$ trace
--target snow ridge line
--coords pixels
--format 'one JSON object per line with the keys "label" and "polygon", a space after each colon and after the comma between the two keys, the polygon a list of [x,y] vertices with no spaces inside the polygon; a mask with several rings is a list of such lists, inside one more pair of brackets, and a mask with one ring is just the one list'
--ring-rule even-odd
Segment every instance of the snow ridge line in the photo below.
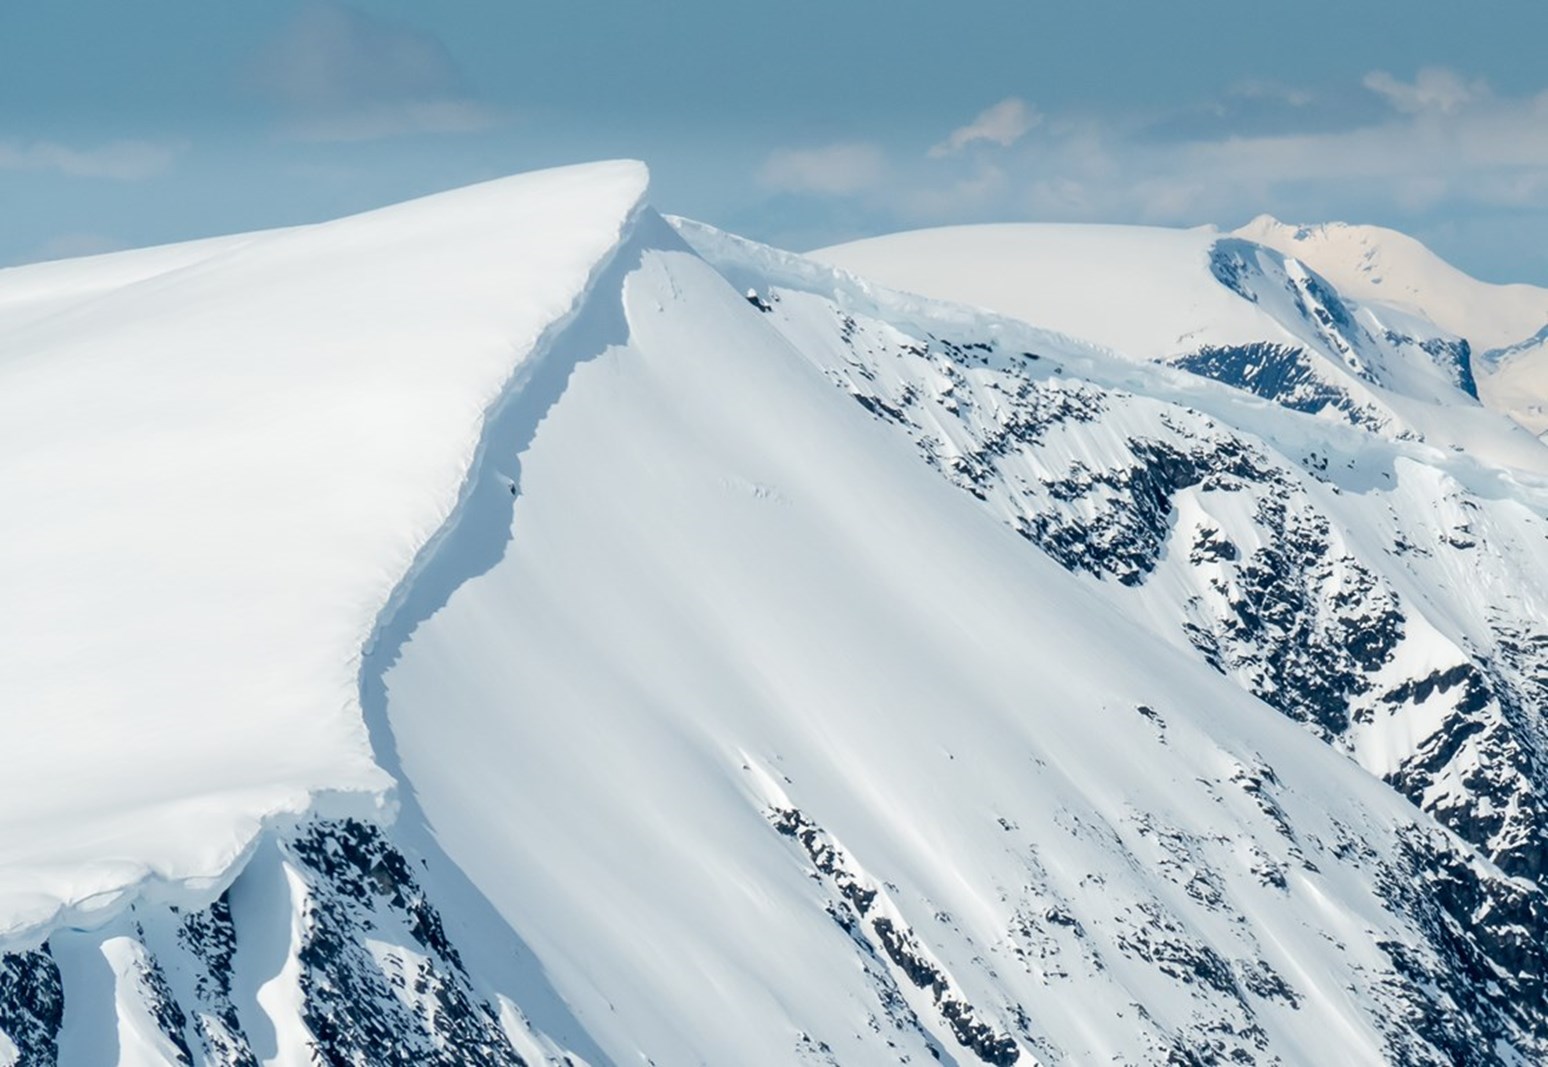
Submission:
{"label": "snow ridge line", "polygon": [[[146,865],[139,877],[122,882],[118,888],[60,904],[47,916],[0,932],[0,955],[36,950],[60,929],[94,930],[111,922],[135,904],[169,905],[188,910],[206,909],[231,887],[267,838],[293,831],[309,818],[354,819],[381,825],[395,821],[399,808],[397,792],[404,784],[397,768],[383,767],[395,782],[384,791],[323,788],[297,791],[292,802],[253,821],[248,828],[233,828],[233,836],[247,835],[227,866],[218,873],[169,878]],[[567,310],[543,329],[525,353],[513,352],[515,366],[484,408],[477,443],[459,484],[456,499],[433,534],[421,546],[376,615],[356,657],[357,686],[354,712],[363,718],[379,766],[383,755],[377,726],[370,722],[362,696],[368,684],[368,661],[423,573],[465,514],[469,497],[487,466],[491,430],[520,397],[525,386],[542,371],[559,338],[578,319],[634,235],[641,218],[650,212],[644,187],[620,223],[618,233],[608,250],[596,260]],[[373,668],[378,686],[388,662]],[[209,258],[182,267],[168,274],[205,265]],[[165,276],[160,273],[142,281],[154,281]]]}
{"label": "snow ridge line", "polygon": [[962,329],[964,336],[994,340],[1009,349],[1043,350],[1065,362],[1069,374],[1103,387],[1192,408],[1264,443],[1292,466],[1301,466],[1309,448],[1328,458],[1368,467],[1375,461],[1388,471],[1402,458],[1443,471],[1477,495],[1491,499],[1512,498],[1541,514],[1548,515],[1548,478],[1529,471],[1499,466],[1419,440],[1384,438],[1346,424],[1287,409],[1276,402],[1166,364],[1138,361],[1104,346],[980,308],[887,288],[850,272],[676,216],[665,217],[697,253],[742,290],[758,282],[826,297],[842,308],[875,318],[920,336],[931,336],[946,326]]}
{"label": "snow ridge line", "polygon": [[488,466],[492,430],[529,384],[551,359],[557,343],[580,316],[595,294],[600,280],[608,274],[632,239],[644,214],[649,210],[644,191],[620,224],[619,233],[611,248],[597,260],[568,310],[544,329],[524,357],[518,359],[510,376],[484,408],[479,438],[460,484],[457,497],[444,519],[417,552],[381,608],[361,648],[360,661],[363,688],[366,661],[376,652],[386,631],[393,626],[419,579],[463,521],[474,490]]}
{"label": "snow ridge line", "polygon": [[118,888],[95,893],[71,902],[61,902],[48,917],[0,931],[0,956],[39,949],[56,932],[65,929],[88,931],[107,925],[137,903],[198,911],[208,908],[232,886],[267,837],[286,834],[311,818],[377,820],[385,809],[383,796],[346,789],[317,789],[297,794],[295,802],[255,820],[249,835],[228,865],[217,874],[168,877],[145,865],[140,877],[122,883]]}

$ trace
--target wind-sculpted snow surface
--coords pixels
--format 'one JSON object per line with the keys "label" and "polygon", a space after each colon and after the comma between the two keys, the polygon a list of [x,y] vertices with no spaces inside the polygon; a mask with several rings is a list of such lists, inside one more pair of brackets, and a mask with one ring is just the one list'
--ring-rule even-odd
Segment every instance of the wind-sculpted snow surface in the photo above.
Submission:
{"label": "wind-sculpted snow surface", "polygon": [[0,940],[28,942],[57,924],[98,922],[142,891],[176,900],[217,894],[267,819],[320,805],[336,813],[371,814],[390,781],[374,763],[358,701],[360,653],[392,588],[450,513],[480,437],[482,416],[550,325],[574,304],[594,267],[616,244],[645,187],[638,164],[614,164],[514,178],[323,225],[0,273],[0,581],[8,609],[0,617],[0,743],[9,765],[0,782]]}
{"label": "wind-sculpted snow surface", "polygon": [[[1109,608],[927,469],[822,377],[764,315],[648,216],[548,358],[542,405],[511,408],[491,437],[518,443],[516,456],[491,447],[466,499],[468,517],[488,498],[493,532],[463,519],[420,572],[445,585],[399,647],[384,654],[385,710],[400,768],[440,852],[427,858],[429,887],[457,868],[530,949],[577,1029],[613,1062],[897,1062],[939,1056],[961,1063],[1184,1057],[1316,1060],[1331,1040],[1372,1062],[1391,1046],[1389,1017],[1452,969],[1448,943],[1333,854],[1353,844],[1395,865],[1404,824],[1437,848],[1460,849],[1372,778]],[[1445,1001],[1470,1039],[1522,1031]],[[1413,948],[1414,966],[1402,973],[1376,937]],[[1368,992],[1353,1003],[1330,992],[1342,981]],[[506,546],[492,566],[483,553],[491,536]],[[1304,974],[1339,974],[1327,988]]]}
{"label": "wind-sculpted snow surface", "polygon": [[[403,514],[261,499],[308,528],[396,547],[375,564],[360,628],[334,619],[350,691],[327,711],[350,745],[305,751],[320,770],[201,894],[141,895],[13,945],[0,959],[0,1064],[882,1064],[1535,1063],[1548,1054],[1539,792],[1545,494],[1532,475],[1432,443],[1465,432],[1504,456],[1538,447],[1475,420],[1411,432],[1302,410],[1160,363],[1142,362],[992,315],[886,291],[826,267],[637,208],[642,172],[618,165],[533,176],[347,222],[334,269],[296,284],[329,306],[397,263],[422,284],[373,295],[371,322],[340,320],[333,342],[367,331],[376,390],[405,389],[359,453],[336,441],[366,508],[384,456]],[[240,389],[309,393],[330,364],[298,356],[242,378]],[[372,796],[389,774],[400,786],[393,808],[344,810],[305,795],[325,786]],[[266,246],[257,237],[180,266],[191,279]],[[210,282],[227,315],[258,314],[270,299]],[[234,726],[254,773],[291,765]],[[153,724],[169,749],[195,723],[176,705]],[[262,580],[334,604],[340,586],[295,588],[260,555]],[[315,707],[266,710],[301,745]],[[90,814],[135,790],[112,779],[80,803]],[[315,396],[342,420],[372,392]],[[257,715],[240,675],[222,714]],[[474,338],[501,348],[470,372]],[[291,646],[255,631],[270,659]],[[217,426],[245,409],[225,396]]]}

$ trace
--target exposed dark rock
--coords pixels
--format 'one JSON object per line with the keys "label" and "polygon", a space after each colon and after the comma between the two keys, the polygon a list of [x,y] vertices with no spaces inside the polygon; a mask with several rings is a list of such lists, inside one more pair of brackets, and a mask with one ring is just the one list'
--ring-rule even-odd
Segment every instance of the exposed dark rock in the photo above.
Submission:
{"label": "exposed dark rock", "polygon": [[0,956],[0,1030],[17,1050],[17,1067],[48,1067],[57,1063],[58,1053],[57,1040],[63,1017],[64,998],[59,971],[48,949],[44,948],[32,951],[10,953]]}
{"label": "exposed dark rock", "polygon": [[1351,397],[1349,393],[1320,375],[1315,366],[1315,357],[1301,347],[1265,342],[1229,346],[1207,345],[1188,355],[1173,359],[1173,364],[1188,371],[1244,390],[1293,410],[1315,414],[1332,407],[1356,425],[1380,426],[1380,418]]}
{"label": "exposed dark rock", "polygon": [[[313,823],[301,829],[288,848],[315,880],[303,912],[305,934],[300,952],[302,966],[303,1018],[315,1041],[315,1054],[325,1063],[343,1065],[366,1063],[391,1067],[430,1064],[446,1067],[474,1063],[496,1067],[514,1067],[523,1063],[500,1029],[494,1009],[474,994],[455,949],[447,940],[439,917],[414,880],[406,860],[374,826],[355,820]],[[379,942],[406,934],[412,953],[388,953],[380,960],[362,942],[361,933],[368,929]]]}
{"label": "exposed dark rock", "polygon": [[1427,942],[1422,948],[1394,941],[1382,944],[1392,961],[1393,972],[1381,985],[1393,1002],[1387,1035],[1394,1062],[1483,1065],[1498,1063],[1497,1043],[1504,1042],[1540,1059],[1548,1055],[1548,951],[1540,932],[1548,927],[1548,900],[1536,886],[1499,877],[1460,853],[1439,835],[1415,831],[1405,834],[1402,861],[1379,869],[1377,883],[1393,909],[1407,915],[1425,934]]}
{"label": "exposed dark rock", "polygon": [[[870,916],[869,928],[880,951],[915,987],[929,993],[956,1041],[992,1067],[1008,1067],[1021,1057],[1017,1041],[978,1018],[977,1010],[962,997],[948,977],[926,953],[911,928],[887,915]],[[820,874],[826,876],[842,898],[861,917],[867,916],[880,892],[819,826],[797,808],[774,808],[769,813],[770,822],[778,832],[797,841]],[[857,943],[866,943],[868,955],[878,955],[858,920],[839,922]]]}

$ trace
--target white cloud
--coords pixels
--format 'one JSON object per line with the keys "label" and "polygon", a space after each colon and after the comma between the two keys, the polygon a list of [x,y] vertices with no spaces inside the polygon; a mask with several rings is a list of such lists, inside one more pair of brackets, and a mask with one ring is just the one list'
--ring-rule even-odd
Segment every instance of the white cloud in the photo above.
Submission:
{"label": "white cloud", "polygon": [[880,185],[886,173],[885,157],[876,145],[865,143],[840,143],[821,147],[777,150],[770,155],[759,172],[759,181],[765,186],[778,191],[840,196],[857,193]]}
{"label": "white cloud", "polygon": [[[1439,220],[1459,220],[1494,243],[1476,250],[1481,259],[1527,260],[1500,237],[1510,220],[1522,220],[1521,246],[1541,249],[1548,222],[1548,94],[1505,97],[1469,78],[1420,73],[1390,108],[1377,106],[1373,97],[1338,129],[1338,89],[1318,90],[1306,106],[1274,107],[1266,121],[1258,108],[1233,123],[1236,134],[1205,133],[1220,124],[1199,123],[1197,108],[1108,119],[1087,115],[1049,115],[1005,152],[956,151],[928,159],[921,154],[884,157],[875,145],[862,144],[776,153],[763,168],[765,185],[833,194],[864,193],[830,205],[834,229],[876,232],[934,225],[1018,220],[1232,226],[1265,212],[1304,222],[1328,220],[1379,221],[1421,234],[1434,233]],[[811,232],[808,245],[831,243],[835,235]],[[1241,92],[1271,92],[1256,85]]]}
{"label": "white cloud", "polygon": [[333,2],[315,2],[302,9],[281,35],[259,54],[252,73],[256,85],[291,113],[284,132],[300,140],[359,141],[411,134],[472,132],[489,127],[499,119],[494,110],[472,99],[451,54],[434,35]]}
{"label": "white cloud", "polygon": [[1392,180],[1421,177],[1448,177],[1462,190],[1484,191],[1486,175],[1500,170],[1548,168],[1548,138],[1542,137],[1543,118],[1530,108],[1513,103],[1467,114],[1413,114],[1396,121],[1334,132],[1243,138],[1178,146],[1178,162],[1231,181],[1246,178],[1281,181]]}
{"label": "white cloud", "polygon": [[1427,67],[1419,71],[1411,84],[1401,81],[1385,71],[1372,71],[1363,78],[1364,86],[1383,97],[1394,109],[1406,114],[1453,114],[1465,107],[1489,96],[1488,86],[1481,80],[1467,81],[1454,71],[1440,67]]}
{"label": "white cloud", "polygon": [[137,180],[152,177],[170,169],[181,149],[179,145],[140,140],[119,140],[89,149],[81,149],[50,141],[25,142],[0,140],[0,170],[51,172],[73,177]]}
{"label": "white cloud", "polygon": [[1284,85],[1277,82],[1254,79],[1249,79],[1235,84],[1227,90],[1227,96],[1249,100],[1269,100],[1278,102],[1293,108],[1300,108],[1309,105],[1315,98],[1312,93],[1304,89]]}
{"label": "white cloud", "polygon": [[[1373,78],[1392,110],[1374,121],[1340,129],[1186,138],[1157,136],[1170,119],[1161,114],[1149,126],[1056,116],[1044,121],[1023,151],[1000,158],[1001,182],[973,185],[977,169],[966,161],[909,173],[910,188],[878,190],[901,226],[968,220],[1023,218],[1191,225],[1206,222],[1230,223],[1267,210],[1311,219],[1369,215],[1422,217],[1471,210],[1548,213],[1548,93],[1525,98],[1500,98],[1482,82],[1437,68],[1420,71],[1411,83]],[[1325,111],[1307,115],[1309,124],[1325,121]],[[1269,92],[1256,85],[1245,92]]]}
{"label": "white cloud", "polygon": [[941,158],[958,152],[968,145],[977,142],[992,142],[1005,148],[1019,140],[1042,121],[1042,115],[1020,98],[1009,97],[987,108],[966,125],[953,130],[944,141],[933,146],[929,151],[930,157]]}

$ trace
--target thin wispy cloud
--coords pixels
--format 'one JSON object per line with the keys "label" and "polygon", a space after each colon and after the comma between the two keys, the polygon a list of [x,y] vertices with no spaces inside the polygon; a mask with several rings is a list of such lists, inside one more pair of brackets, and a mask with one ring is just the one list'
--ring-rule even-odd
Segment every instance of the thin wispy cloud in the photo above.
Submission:
{"label": "thin wispy cloud", "polygon": [[1250,79],[1233,84],[1227,91],[1227,96],[1250,100],[1273,100],[1294,108],[1305,107],[1313,101],[1315,95],[1306,89],[1258,79]]}
{"label": "thin wispy cloud", "polygon": [[394,103],[364,104],[346,112],[326,113],[293,120],[285,126],[285,135],[299,141],[328,142],[368,141],[408,135],[473,133],[487,129],[498,121],[496,113],[484,105],[468,100],[445,99]]}
{"label": "thin wispy cloud", "polygon": [[1002,202],[1011,185],[1009,176],[1002,168],[987,164],[945,186],[925,184],[910,190],[899,199],[899,205],[907,218],[932,220],[964,214],[972,215]]}
{"label": "thin wispy cloud", "polygon": [[1486,99],[1490,95],[1488,87],[1483,80],[1468,81],[1449,68],[1429,67],[1419,70],[1413,82],[1405,82],[1384,71],[1372,71],[1363,78],[1363,85],[1384,98],[1398,111],[1408,114],[1432,114],[1453,115],[1468,105]]}
{"label": "thin wispy cloud", "polygon": [[877,145],[866,143],[839,143],[819,147],[779,149],[771,153],[759,171],[758,178],[762,186],[779,192],[800,193],[834,196],[845,196],[875,188],[882,183],[887,171],[884,154]]}
{"label": "thin wispy cloud", "polygon": [[[1251,125],[1208,133],[1175,121],[1175,112],[1117,119],[1097,115],[1043,114],[1011,96],[937,142],[923,157],[883,169],[880,149],[868,144],[775,154],[764,168],[765,185],[864,202],[879,229],[1011,219],[1148,223],[1161,225],[1236,224],[1266,210],[1305,220],[1378,215],[1395,223],[1449,212],[1548,212],[1548,95],[1503,98],[1481,80],[1447,68],[1424,68],[1407,80],[1377,70],[1346,86],[1310,90],[1284,84],[1242,83],[1223,89],[1222,102],[1245,97],[1274,100],[1276,132],[1255,133]],[[1339,92],[1354,120],[1341,127],[1329,125]],[[993,154],[963,151],[978,142],[996,146]]]}
{"label": "thin wispy cloud", "polygon": [[[1268,199],[1284,187],[1340,189],[1348,193],[1390,191],[1398,207],[1419,212],[1443,201],[1486,206],[1523,206],[1536,197],[1535,207],[1548,208],[1548,135],[1548,96],[1508,99],[1494,96],[1481,81],[1470,81],[1452,71],[1435,68],[1421,71],[1413,82],[1402,82],[1378,71],[1366,77],[1363,84],[1389,103],[1394,114],[1387,120],[1339,130],[1197,142],[1174,146],[1161,162],[1167,172],[1209,178],[1202,190],[1215,197],[1230,189]],[[1202,199],[1191,206],[1194,212],[1207,205]]]}
{"label": "thin wispy cloud", "polygon": [[435,35],[336,3],[318,3],[307,5],[276,39],[260,52],[253,66],[253,82],[288,113],[283,132],[296,139],[318,141],[365,141],[412,134],[467,133],[486,129],[499,120],[496,112],[473,97],[449,52]]}
{"label": "thin wispy cloud", "polygon": [[0,171],[52,172],[69,177],[110,179],[124,181],[142,180],[162,174],[171,169],[182,148],[179,144],[142,140],[119,140],[88,148],[77,147],[53,141],[32,141],[0,140]]}
{"label": "thin wispy cloud", "polygon": [[952,131],[945,140],[933,146],[929,151],[930,157],[941,158],[961,151],[974,142],[986,142],[1008,147],[1018,141],[1042,121],[1042,115],[1019,97],[1009,97],[987,108],[967,124]]}

